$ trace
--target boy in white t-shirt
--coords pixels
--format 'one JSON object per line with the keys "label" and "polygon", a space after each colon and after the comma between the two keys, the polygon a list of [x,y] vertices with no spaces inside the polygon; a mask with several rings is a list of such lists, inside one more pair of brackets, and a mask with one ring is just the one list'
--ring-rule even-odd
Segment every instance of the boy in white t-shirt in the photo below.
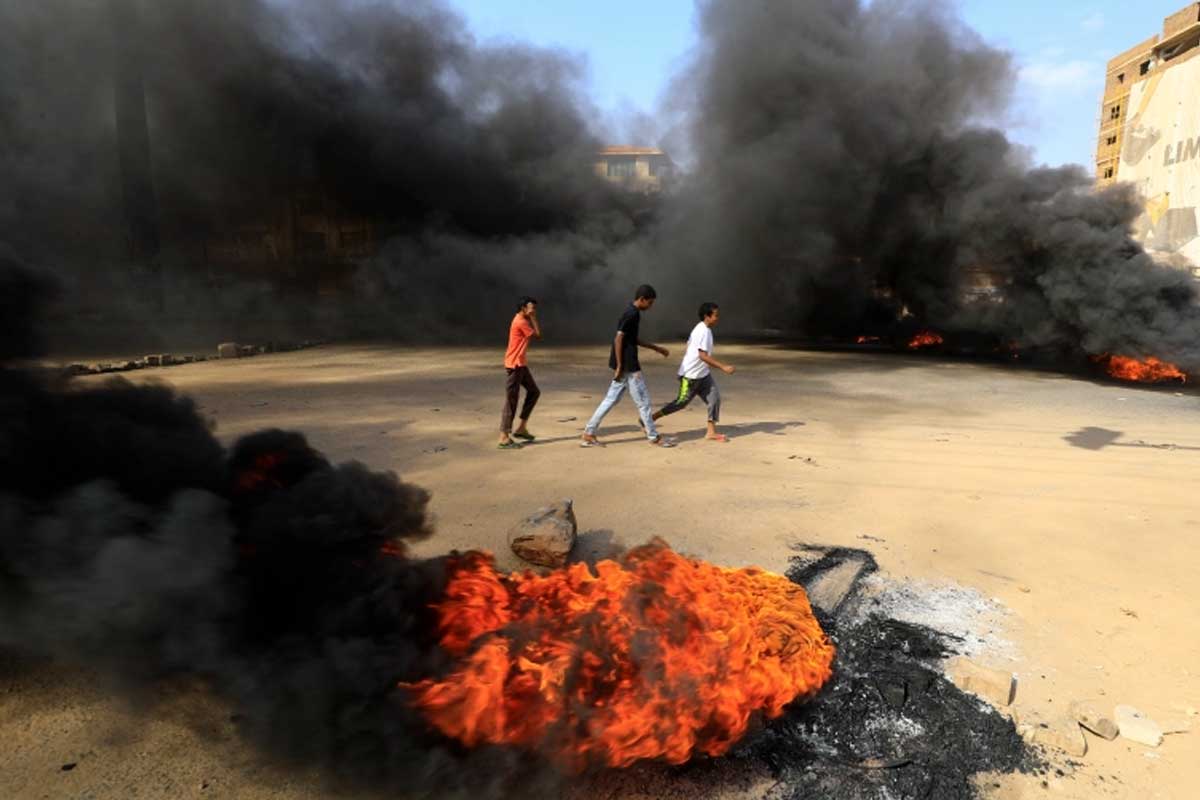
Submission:
{"label": "boy in white t-shirt", "polygon": [[694,327],[689,337],[683,359],[678,373],[680,382],[677,397],[653,414],[654,420],[673,413],[687,406],[697,394],[705,401],[708,410],[707,439],[724,443],[728,438],[716,431],[720,410],[720,394],[711,374],[711,367],[728,374],[734,374],[734,366],[723,364],[712,357],[714,343],[712,329],[719,321],[719,308],[716,303],[706,302],[701,305],[698,313],[701,321]]}

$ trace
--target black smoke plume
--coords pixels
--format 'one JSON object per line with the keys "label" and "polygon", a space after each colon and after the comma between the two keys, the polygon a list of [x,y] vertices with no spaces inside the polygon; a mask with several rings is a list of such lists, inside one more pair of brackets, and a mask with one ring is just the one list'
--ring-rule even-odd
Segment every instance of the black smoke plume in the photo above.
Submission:
{"label": "black smoke plume", "polygon": [[[343,335],[473,335],[506,322],[513,297],[536,293],[602,261],[602,253],[634,232],[637,203],[592,174],[596,114],[583,94],[583,63],[566,53],[514,44],[479,45],[456,14],[437,0],[397,3],[223,0],[198,5],[184,0],[26,3],[0,1],[0,160],[0,235],[28,260],[52,265],[67,278],[67,297],[89,313],[132,325],[147,284],[162,281],[168,309],[147,319],[132,337],[163,339],[203,313],[225,336],[278,322],[312,339],[312,327]],[[306,215],[323,220],[316,253],[290,251],[288,226]],[[360,220],[369,224],[372,240],[350,257],[325,257]],[[149,142],[138,150],[141,94]],[[148,156],[152,182],[138,174],[139,156]],[[80,315],[60,314],[59,326],[76,324]],[[320,305],[320,289],[329,290],[338,301]]]}
{"label": "black smoke plume", "polygon": [[[243,437],[227,451],[219,444],[191,401],[164,387],[137,387],[120,380],[86,388],[63,387],[54,379],[0,362],[0,648],[19,654],[89,665],[110,678],[115,689],[135,692],[173,676],[199,677],[239,714],[245,737],[285,763],[318,764],[343,780],[406,796],[458,796],[500,793],[517,774],[537,787],[548,773],[501,750],[463,751],[428,733],[396,684],[429,676],[448,664],[436,643],[429,604],[440,596],[446,578],[443,560],[418,561],[405,558],[405,544],[430,535],[426,491],[353,462],[335,465],[310,448],[300,434],[270,430]],[[33,355],[33,317],[46,282],[10,259],[0,264],[4,301],[23,313],[0,316],[0,348],[8,357]]]}
{"label": "black smoke plume", "polygon": [[[691,169],[677,194],[651,202],[613,190],[591,172],[594,149],[604,141],[603,116],[587,101],[583,61],[555,50],[476,42],[450,6],[438,0],[392,3],[243,0],[77,3],[0,1],[0,178],[8,189],[0,203],[0,239],[67,278],[53,334],[59,344],[82,331],[121,331],[134,341],[274,335],[431,337],[496,341],[518,293],[541,297],[547,329],[562,337],[604,338],[621,301],[641,281],[657,283],[661,300],[654,317],[665,330],[685,329],[698,301],[720,300],[727,330],[769,326],[816,336],[849,337],[930,328],[1069,357],[1108,352],[1200,365],[1196,284],[1182,271],[1156,264],[1130,236],[1139,203],[1128,188],[1095,193],[1083,169],[1036,167],[990,123],[1003,119],[1016,78],[1009,55],[989,46],[936,0],[803,0],[787,3],[697,2],[699,44],[673,86],[660,119],[688,119],[691,136],[678,155]],[[285,207],[341,224],[369,219],[373,241],[348,264],[280,252]],[[138,129],[133,74],[141,65],[151,180],[136,171]],[[147,285],[165,286],[165,310],[145,313]],[[230,249],[254,251],[269,264],[224,263]]]}
{"label": "black smoke plume", "polygon": [[696,286],[714,297],[731,297],[739,312],[780,328],[842,337],[924,327],[981,335],[1074,357],[1107,352],[1164,358],[1200,367],[1200,320],[1196,284],[1186,272],[1154,263],[1129,233],[1140,208],[1130,187],[1094,192],[1082,167],[1033,168],[1001,132],[980,124],[1002,116],[1016,78],[1009,55],[988,46],[936,2],[817,0],[789,3],[752,3],[706,0],[698,4],[702,45],[676,91],[697,97],[693,113],[694,174],[661,232],[656,258],[666,263],[667,298]]}

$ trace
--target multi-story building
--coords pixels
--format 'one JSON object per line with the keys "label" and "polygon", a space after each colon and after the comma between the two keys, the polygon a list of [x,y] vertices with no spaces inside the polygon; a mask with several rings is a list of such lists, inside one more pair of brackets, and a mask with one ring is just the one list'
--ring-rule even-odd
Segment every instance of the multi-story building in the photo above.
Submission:
{"label": "multi-story building", "polygon": [[1200,2],[1194,2],[1164,19],[1162,31],[1108,61],[1096,153],[1096,180],[1099,187],[1118,181],[1134,183],[1143,198],[1144,213],[1135,226],[1138,237],[1152,252],[1184,254],[1193,264],[1200,264],[1200,231],[1196,212],[1200,205],[1200,58]]}
{"label": "multi-story building", "polygon": [[594,170],[597,175],[632,190],[644,192],[659,192],[670,182],[675,170],[674,164],[665,152],[655,147],[607,146],[598,152],[594,165]]}

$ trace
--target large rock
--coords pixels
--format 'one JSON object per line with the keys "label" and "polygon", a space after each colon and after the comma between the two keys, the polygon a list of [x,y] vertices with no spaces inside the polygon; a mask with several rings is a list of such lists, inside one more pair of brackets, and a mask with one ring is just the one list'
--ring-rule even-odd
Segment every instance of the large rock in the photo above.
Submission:
{"label": "large rock", "polygon": [[219,344],[217,349],[219,358],[224,359],[235,358],[239,358],[239,345],[234,342],[224,342]]}
{"label": "large rock", "polygon": [[552,506],[540,509],[510,529],[508,536],[509,545],[516,555],[526,561],[540,566],[553,567],[563,567],[577,539],[577,525],[572,502],[568,499]]}

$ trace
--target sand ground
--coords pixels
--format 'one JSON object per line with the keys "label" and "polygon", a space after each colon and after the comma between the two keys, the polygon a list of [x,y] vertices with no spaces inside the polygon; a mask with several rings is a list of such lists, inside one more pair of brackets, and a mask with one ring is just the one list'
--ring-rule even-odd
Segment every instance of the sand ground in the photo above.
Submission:
{"label": "sand ground", "polygon": [[[224,441],[267,425],[300,429],[333,460],[359,460],[431,489],[439,534],[416,549],[419,556],[466,548],[492,549],[505,567],[518,567],[505,545],[506,527],[540,504],[572,497],[586,551],[597,552],[662,535],[679,550],[720,563],[783,570],[795,542],[866,547],[889,578],[972,587],[1009,610],[1001,627],[984,634],[1007,643],[983,658],[1020,674],[1017,708],[1060,709],[1078,697],[1137,706],[1161,718],[1186,724],[1200,705],[1200,593],[1195,588],[1200,541],[1200,393],[1109,384],[1009,366],[890,354],[813,352],[766,345],[722,346],[719,356],[738,367],[737,375],[720,377],[729,443],[704,442],[702,403],[664,421],[680,447],[665,451],[644,445],[628,398],[605,421],[606,449],[579,449],[576,437],[606,388],[605,352],[598,348],[536,348],[530,361],[544,394],[530,426],[539,442],[514,453],[494,449],[504,379],[493,350],[343,346],[129,373],[134,381],[165,381],[196,398]],[[107,696],[85,671],[61,668],[17,669],[0,667],[0,798],[327,797],[316,778],[265,766],[234,739],[227,712],[197,692],[164,687],[159,709],[143,713]],[[1003,796],[1193,798],[1200,783],[1200,731],[1168,735],[1160,749],[1090,738],[1090,750],[1064,778],[1003,780]],[[670,399],[678,352],[667,360],[646,356],[647,380],[656,403]]]}

